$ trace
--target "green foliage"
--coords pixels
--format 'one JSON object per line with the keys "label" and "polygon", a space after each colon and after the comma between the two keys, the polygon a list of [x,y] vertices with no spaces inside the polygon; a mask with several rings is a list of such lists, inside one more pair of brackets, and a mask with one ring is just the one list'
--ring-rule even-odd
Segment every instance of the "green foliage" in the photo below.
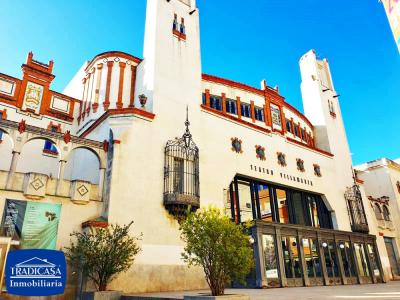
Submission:
{"label": "green foliage", "polygon": [[247,227],[243,225],[237,225],[232,221],[218,209],[214,208],[207,208],[193,213],[189,213],[186,219],[180,223],[181,237],[186,243],[182,256],[185,262],[191,265],[201,266],[205,273],[207,282],[214,296],[223,295],[224,291],[225,285],[236,279],[243,282],[246,276],[251,270],[254,265],[253,252],[248,235],[244,233]]}
{"label": "green foliage", "polygon": [[138,243],[142,236],[137,237],[129,235],[129,229],[133,223],[133,221],[127,225],[112,225],[105,228],[96,229],[94,232],[88,233],[75,232],[70,235],[75,237],[76,241],[71,243],[70,247],[65,247],[66,256],[71,266],[76,270],[81,272],[94,282],[98,291],[105,291],[109,282],[118,274],[127,270],[133,264],[135,257],[141,250]]}

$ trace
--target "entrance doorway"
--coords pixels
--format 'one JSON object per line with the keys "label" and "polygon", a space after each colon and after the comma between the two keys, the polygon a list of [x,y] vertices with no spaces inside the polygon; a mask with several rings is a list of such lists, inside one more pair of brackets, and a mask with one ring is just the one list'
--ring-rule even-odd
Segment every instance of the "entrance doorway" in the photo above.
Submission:
{"label": "entrance doorway", "polygon": [[393,241],[394,243],[393,238],[385,237],[384,236],[384,240],[388,256],[391,269],[393,278],[399,276],[399,268],[395,251]]}
{"label": "entrance doorway", "polygon": [[301,264],[299,245],[297,238],[293,236],[282,237],[282,246],[284,262],[285,272],[286,277],[288,286],[303,286],[303,271],[302,273],[303,268]]}
{"label": "entrance doorway", "polygon": [[341,280],[339,272],[339,268],[338,259],[337,255],[335,242],[331,240],[327,240],[322,243],[323,250],[324,254],[326,270],[328,278],[327,286],[328,285],[334,285],[341,284]]}

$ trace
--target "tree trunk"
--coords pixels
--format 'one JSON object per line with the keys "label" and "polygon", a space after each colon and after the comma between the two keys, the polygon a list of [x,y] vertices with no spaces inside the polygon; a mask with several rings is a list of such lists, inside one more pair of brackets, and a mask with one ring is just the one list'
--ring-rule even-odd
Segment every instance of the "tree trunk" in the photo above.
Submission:
{"label": "tree trunk", "polygon": [[105,283],[100,283],[99,287],[99,291],[106,291],[107,289],[107,284]]}

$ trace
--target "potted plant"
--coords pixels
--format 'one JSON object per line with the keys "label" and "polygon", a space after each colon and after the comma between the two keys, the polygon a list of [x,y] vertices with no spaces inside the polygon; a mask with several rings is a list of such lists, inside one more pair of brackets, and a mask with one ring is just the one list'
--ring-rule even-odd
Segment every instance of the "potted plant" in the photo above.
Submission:
{"label": "potted plant", "polygon": [[76,271],[81,273],[84,278],[88,278],[94,285],[97,291],[91,292],[84,292],[83,299],[91,300],[102,299],[118,300],[122,293],[117,291],[107,291],[108,284],[120,273],[128,270],[133,263],[136,255],[141,251],[138,242],[142,236],[130,236],[129,230],[133,222],[126,225],[110,225],[104,228],[98,228],[91,232],[75,232],[70,235],[76,240],[71,242],[70,247],[65,247],[65,252],[69,265]]}
{"label": "potted plant", "polygon": [[[229,217],[222,213],[218,208],[211,208],[199,210],[194,213],[190,212],[180,225],[181,237],[186,244],[182,256],[185,262],[190,265],[201,266],[204,271],[206,280],[211,290],[211,295],[206,297],[208,299],[249,299],[249,296],[239,295],[224,295],[225,286],[234,280],[238,280],[243,283],[245,278],[250,272],[254,265],[252,246],[249,237],[245,232],[245,225],[236,225]],[[200,296],[185,296],[185,299],[205,299],[204,295]]]}

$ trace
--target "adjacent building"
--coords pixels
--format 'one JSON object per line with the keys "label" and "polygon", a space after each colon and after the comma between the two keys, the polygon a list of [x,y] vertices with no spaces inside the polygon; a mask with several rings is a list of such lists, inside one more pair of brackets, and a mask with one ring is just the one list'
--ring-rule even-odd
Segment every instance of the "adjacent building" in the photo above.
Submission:
{"label": "adjacent building", "polygon": [[400,161],[383,158],[377,160],[371,161],[355,167],[359,179],[363,181],[363,185],[369,202],[369,208],[374,216],[372,226],[376,227],[377,235],[377,239],[384,242],[385,248],[381,249],[382,263],[383,268],[392,279],[399,279],[400,274],[399,255],[399,247],[400,209]]}
{"label": "adjacent building", "polygon": [[398,0],[380,0],[383,4],[389,23],[391,29],[393,34],[394,39],[399,51],[400,51],[400,1]]}
{"label": "adjacent building", "polygon": [[[252,233],[256,268],[249,278],[249,285],[258,287],[330,285],[381,282],[390,278],[380,261],[386,259],[384,240],[376,239],[375,226],[370,226],[374,216],[367,207],[369,202],[354,174],[337,92],[334,86],[328,61],[319,59],[313,49],[299,58],[304,114],[290,104],[279,92],[278,87],[269,87],[264,79],[258,87],[203,73],[201,68],[199,14],[194,0],[148,0],[143,59],[120,51],[102,52],[83,65],[62,93],[51,90],[53,62],[44,63],[34,60],[31,52],[22,68],[22,80],[0,73],[0,128],[2,132],[0,147],[0,211],[3,215],[3,235],[12,236],[16,247],[61,248],[69,244],[69,234],[74,230],[134,221],[134,234],[143,233],[142,251],[130,270],[113,281],[112,287],[129,293],[202,288],[206,286],[201,269],[187,267],[181,259],[183,244],[180,238],[178,220],[189,206],[194,210],[210,205],[223,209],[237,223],[254,220]],[[70,280],[72,293],[76,279],[72,273]]]}

